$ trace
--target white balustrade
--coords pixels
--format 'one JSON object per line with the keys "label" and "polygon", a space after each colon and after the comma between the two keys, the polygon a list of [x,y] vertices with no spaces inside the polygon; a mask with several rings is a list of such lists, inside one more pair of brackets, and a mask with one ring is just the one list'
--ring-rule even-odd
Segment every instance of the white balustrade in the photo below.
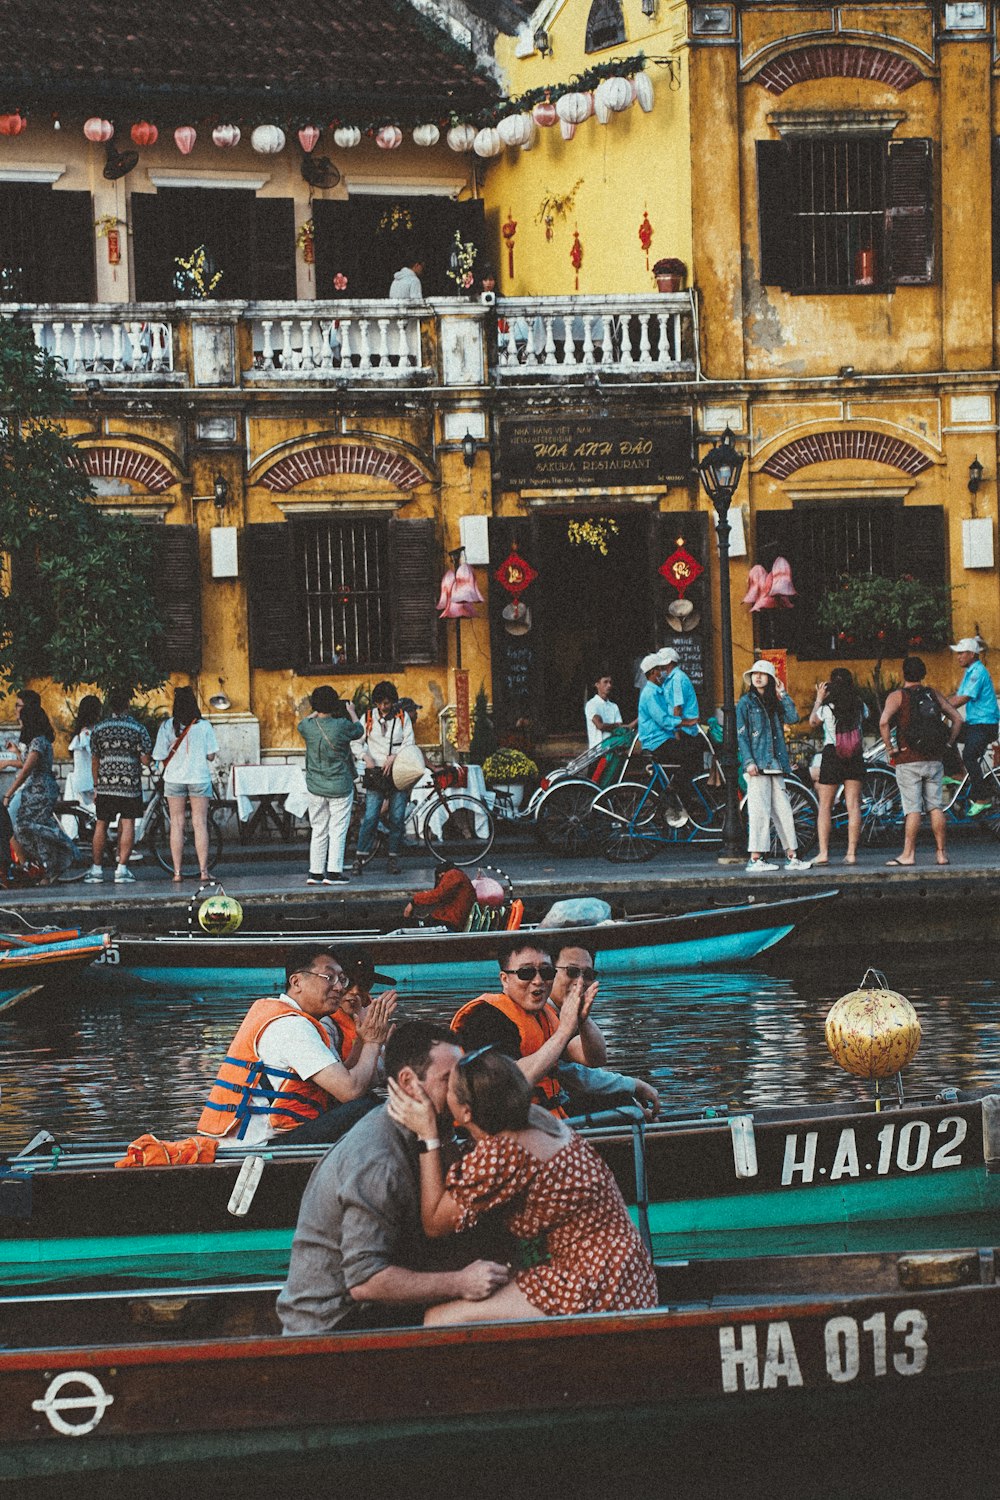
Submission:
{"label": "white balustrade", "polygon": [[147,309],[130,305],[127,310],[96,306],[22,310],[22,315],[30,321],[36,346],[50,354],[67,378],[75,382],[110,375],[125,377],[170,374],[174,369],[174,332],[172,324],[164,318],[162,307]]}
{"label": "white balustrade", "polygon": [[654,295],[586,296],[503,299],[498,300],[497,369],[500,379],[571,379],[594,371],[631,378],[658,373],[683,377],[696,374],[696,349],[695,304],[688,293]]}
{"label": "white balustrade", "polygon": [[429,307],[408,307],[396,301],[361,301],[309,304],[310,317],[290,317],[291,304],[254,305],[245,314],[252,327],[253,363],[246,376],[255,382],[282,381],[297,377],[340,379],[353,376],[363,381],[394,381],[407,372],[429,374],[424,362],[423,323],[434,315]]}

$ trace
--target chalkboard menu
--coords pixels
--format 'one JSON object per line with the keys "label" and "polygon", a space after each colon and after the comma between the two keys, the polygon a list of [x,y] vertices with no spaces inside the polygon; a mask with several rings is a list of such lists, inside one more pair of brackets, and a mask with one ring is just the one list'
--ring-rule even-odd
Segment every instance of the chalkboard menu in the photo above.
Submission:
{"label": "chalkboard menu", "polygon": [[534,647],[525,640],[507,637],[501,640],[501,661],[500,668],[503,679],[504,692],[511,697],[527,696],[531,683],[531,673],[534,660]]}
{"label": "chalkboard menu", "polygon": [[690,417],[625,419],[560,417],[553,416],[503,420],[499,433],[500,477],[505,488],[540,489],[573,486],[638,486],[688,480],[693,466],[692,426]]}
{"label": "chalkboard menu", "polygon": [[699,632],[672,636],[667,644],[677,651],[679,658],[679,666],[690,679],[700,698],[705,688],[704,644]]}

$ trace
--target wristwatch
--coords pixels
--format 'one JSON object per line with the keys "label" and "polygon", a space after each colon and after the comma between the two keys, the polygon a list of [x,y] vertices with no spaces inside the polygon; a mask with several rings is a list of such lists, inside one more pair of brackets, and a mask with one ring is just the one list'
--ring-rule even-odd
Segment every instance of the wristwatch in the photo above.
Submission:
{"label": "wristwatch", "polygon": [[417,1147],[418,1153],[424,1154],[441,1149],[441,1143],[440,1139],[435,1138],[426,1140],[418,1140]]}

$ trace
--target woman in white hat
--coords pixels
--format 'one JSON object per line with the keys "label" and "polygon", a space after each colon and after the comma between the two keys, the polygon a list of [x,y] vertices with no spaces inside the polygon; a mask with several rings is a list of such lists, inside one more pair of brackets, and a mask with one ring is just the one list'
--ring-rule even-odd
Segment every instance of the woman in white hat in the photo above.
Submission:
{"label": "woman in white hat", "polygon": [[736,706],[736,722],[740,762],[746,779],[749,822],[749,859],[746,869],[751,873],[776,870],[779,866],[763,857],[770,844],[772,822],[786,853],[786,868],[790,870],[808,869],[809,863],[798,860],[796,834],[792,809],[784,784],[784,777],[792,771],[784,736],[784,724],[796,723],[799,716],[794,704],[781,683],[771,662],[759,659],[743,674],[744,692]]}

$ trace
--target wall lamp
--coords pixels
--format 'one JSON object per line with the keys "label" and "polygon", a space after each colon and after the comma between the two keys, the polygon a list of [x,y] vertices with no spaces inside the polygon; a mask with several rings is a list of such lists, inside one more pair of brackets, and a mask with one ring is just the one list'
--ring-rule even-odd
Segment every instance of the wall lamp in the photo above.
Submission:
{"label": "wall lamp", "polygon": [[978,492],[983,478],[984,470],[982,463],[975,457],[969,466],[968,475],[968,489],[971,495],[975,496]]}
{"label": "wall lamp", "polygon": [[467,430],[461,441],[461,449],[465,466],[470,469],[474,467],[476,454],[479,445],[471,433]]}
{"label": "wall lamp", "polygon": [[551,56],[553,51],[549,35],[547,31],[544,27],[540,27],[535,30],[533,37],[534,46],[538,53],[543,57]]}
{"label": "wall lamp", "polygon": [[214,478],[212,484],[212,493],[204,495],[195,495],[191,498],[197,502],[212,501],[220,514],[226,507],[230,497],[230,489],[227,479],[221,474],[217,474]]}

